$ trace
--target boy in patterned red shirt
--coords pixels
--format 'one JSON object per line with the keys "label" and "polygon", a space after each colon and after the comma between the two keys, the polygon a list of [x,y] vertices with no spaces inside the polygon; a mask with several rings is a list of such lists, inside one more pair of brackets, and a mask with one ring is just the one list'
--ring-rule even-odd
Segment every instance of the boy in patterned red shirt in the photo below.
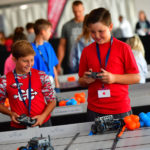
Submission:
{"label": "boy in patterned red shirt", "polygon": [[[32,67],[34,63],[34,57],[35,53],[30,43],[24,40],[20,40],[13,44],[12,48],[12,52],[13,58],[16,64],[16,67],[14,71],[10,72],[6,75],[2,76],[0,79],[0,112],[10,116],[12,121],[11,122],[11,127],[12,129],[23,128],[27,128],[24,126],[19,124],[19,123],[16,118],[20,116],[20,115],[25,114],[33,119],[37,120],[35,124],[32,126],[50,126],[51,124],[50,118],[50,114],[56,105],[55,95],[48,76],[43,72],[32,68]],[[6,108],[3,104],[8,96],[10,105],[10,110]]]}

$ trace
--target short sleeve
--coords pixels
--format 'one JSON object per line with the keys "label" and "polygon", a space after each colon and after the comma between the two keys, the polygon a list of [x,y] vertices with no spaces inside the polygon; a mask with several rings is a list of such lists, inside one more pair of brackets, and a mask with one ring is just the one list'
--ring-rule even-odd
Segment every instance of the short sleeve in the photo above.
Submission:
{"label": "short sleeve", "polygon": [[53,66],[56,66],[58,63],[58,59],[54,50],[51,44],[49,42],[49,44],[51,51],[51,57],[53,60],[52,64],[53,62]]}
{"label": "short sleeve", "polygon": [[6,76],[5,75],[1,77],[0,78],[0,103],[3,104],[4,103],[7,96],[6,91]]}
{"label": "short sleeve", "polygon": [[62,28],[61,37],[62,38],[66,38],[67,37],[66,32],[66,24],[64,24]]}
{"label": "short sleeve", "polygon": [[139,73],[138,67],[134,56],[132,51],[130,47],[131,46],[126,45],[124,48],[124,52],[125,64],[125,73],[132,73],[130,74],[135,73]]}
{"label": "short sleeve", "polygon": [[56,99],[55,94],[55,92],[53,88],[52,87],[52,86],[49,76],[47,75],[43,72],[39,72],[40,77],[42,84],[42,92],[46,101],[48,102],[53,101]]}
{"label": "short sleeve", "polygon": [[83,73],[88,70],[88,67],[86,53],[86,48],[84,48],[81,55],[79,67],[79,74],[78,72],[79,77],[81,77],[85,74]]}

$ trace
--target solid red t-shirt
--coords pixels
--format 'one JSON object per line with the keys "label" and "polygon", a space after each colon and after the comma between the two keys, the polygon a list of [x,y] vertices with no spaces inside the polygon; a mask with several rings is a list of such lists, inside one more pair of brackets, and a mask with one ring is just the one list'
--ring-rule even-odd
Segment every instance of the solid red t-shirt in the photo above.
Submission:
{"label": "solid red t-shirt", "polygon": [[[111,97],[107,98],[98,98],[98,90],[102,88],[102,84],[100,80],[96,78],[96,81],[88,86],[88,100],[87,98],[88,104],[88,109],[89,109],[95,112],[103,114],[118,114],[127,112],[131,110],[130,101],[130,99],[128,95],[128,85],[120,84],[105,84],[105,88],[106,88],[110,89]],[[120,41],[115,38],[113,38],[113,42],[111,48],[109,57],[108,62],[106,68],[105,67],[105,60],[108,50],[110,46],[110,42],[104,44],[100,44],[99,47],[101,60],[102,64],[102,68],[114,74],[126,74],[139,73],[137,65],[134,57],[130,47],[125,43]],[[85,71],[88,71],[91,67],[93,72],[100,72],[101,68],[96,49],[96,42],[94,42],[83,50],[80,61],[79,70],[79,77],[82,77]]]}

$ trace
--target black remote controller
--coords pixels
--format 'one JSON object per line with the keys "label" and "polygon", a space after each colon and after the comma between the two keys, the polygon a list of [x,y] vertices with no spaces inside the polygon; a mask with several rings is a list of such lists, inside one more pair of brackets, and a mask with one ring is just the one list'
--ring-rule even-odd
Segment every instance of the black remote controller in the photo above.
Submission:
{"label": "black remote controller", "polygon": [[91,72],[91,74],[86,76],[96,79],[102,79],[102,76],[98,76],[96,75],[100,72]]}
{"label": "black remote controller", "polygon": [[21,123],[20,124],[27,126],[31,126],[35,124],[37,120],[38,119],[33,119],[30,117],[26,116],[26,114],[21,114],[23,115],[19,115],[21,116],[17,118],[17,121]]}

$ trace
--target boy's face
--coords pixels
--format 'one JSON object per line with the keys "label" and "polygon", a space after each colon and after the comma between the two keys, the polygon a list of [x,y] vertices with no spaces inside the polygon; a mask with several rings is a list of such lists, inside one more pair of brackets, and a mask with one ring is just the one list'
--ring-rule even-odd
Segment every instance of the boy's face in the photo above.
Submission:
{"label": "boy's face", "polygon": [[16,72],[19,74],[24,74],[29,73],[31,69],[34,64],[34,55],[29,55],[25,57],[19,57],[18,59],[14,58],[14,60],[16,63]]}
{"label": "boy's face", "polygon": [[97,42],[95,43],[102,44],[109,42],[111,37],[111,31],[113,26],[112,24],[109,26],[107,26],[100,22],[96,22],[98,23],[90,24],[89,26],[89,30],[91,34],[91,37]]}
{"label": "boy's face", "polygon": [[48,28],[42,30],[42,32],[43,40],[48,41],[50,38],[52,31],[52,27],[49,26]]}

